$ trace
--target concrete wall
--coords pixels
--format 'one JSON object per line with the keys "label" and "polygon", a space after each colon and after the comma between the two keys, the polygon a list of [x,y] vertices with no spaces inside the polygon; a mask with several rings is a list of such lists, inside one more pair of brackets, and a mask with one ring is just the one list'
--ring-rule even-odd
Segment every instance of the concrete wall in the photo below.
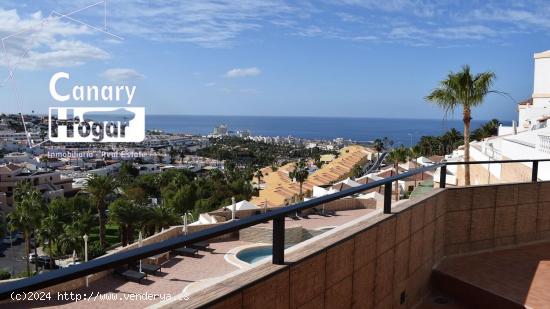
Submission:
{"label": "concrete wall", "polygon": [[[239,240],[257,243],[272,243],[273,237],[273,231],[271,228],[259,227],[255,227],[253,226],[239,231]],[[312,236],[305,230],[301,227],[290,227],[285,229],[285,245],[293,245],[298,243]]]}
{"label": "concrete wall", "polygon": [[460,188],[437,189],[421,199],[405,201],[393,208],[393,213],[389,215],[381,214],[350,226],[345,226],[297,250],[285,252],[286,265],[263,264],[192,295],[189,301],[171,303],[167,308],[389,308],[409,308],[421,303],[430,292],[429,280],[432,269],[446,256],[508,247],[533,242],[550,240],[550,182],[539,183],[513,184]]}

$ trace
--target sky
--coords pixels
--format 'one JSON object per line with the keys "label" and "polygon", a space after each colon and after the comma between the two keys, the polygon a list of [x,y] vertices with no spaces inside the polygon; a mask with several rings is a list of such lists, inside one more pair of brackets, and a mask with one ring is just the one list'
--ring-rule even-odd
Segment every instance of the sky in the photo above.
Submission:
{"label": "sky", "polygon": [[[108,0],[106,6],[102,0],[49,0],[37,1],[1,0],[0,5],[0,34],[2,41],[0,60],[0,113],[46,113],[50,106],[124,106],[127,102],[56,102],[49,93],[50,78],[57,72],[68,72],[71,79],[59,81],[57,88],[60,93],[69,93],[75,85],[136,85],[132,106],[145,106],[147,114],[306,116],[329,117],[444,118],[444,112],[425,101],[424,97],[450,72],[469,64],[474,72],[493,71],[498,76],[493,88],[510,96],[490,95],[481,107],[474,109],[473,119],[499,119],[508,121],[517,118],[517,102],[529,98],[533,90],[533,54],[549,49],[550,5],[547,1],[529,1],[319,0],[315,1],[255,0],[178,1],[174,0]],[[458,111],[449,118],[460,118]]]}

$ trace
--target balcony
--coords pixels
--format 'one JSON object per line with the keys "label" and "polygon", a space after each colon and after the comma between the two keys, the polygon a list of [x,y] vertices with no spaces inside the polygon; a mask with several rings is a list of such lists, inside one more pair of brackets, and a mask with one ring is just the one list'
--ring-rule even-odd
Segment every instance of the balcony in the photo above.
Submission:
{"label": "balcony", "polygon": [[[415,170],[396,176],[262,214],[252,216],[222,224],[187,235],[176,235],[164,240],[69,268],[0,286],[0,296],[6,299],[13,292],[29,291],[40,289],[44,291],[64,289],[82,282],[85,275],[106,271],[130,261],[158,254],[185,245],[237,232],[259,224],[271,228],[273,248],[272,261],[267,261],[211,282],[184,299],[173,299],[157,303],[155,307],[178,308],[407,308],[417,306],[424,308],[434,308],[445,302],[456,308],[485,307],[513,308],[527,306],[538,308],[550,305],[546,291],[550,278],[547,270],[550,256],[550,182],[537,182],[537,161],[533,161],[532,182],[448,188],[438,188],[424,196],[391,204],[392,182],[426,170],[441,168],[440,184],[445,184],[446,164],[436,165]],[[326,204],[381,185],[384,185],[385,201],[383,210],[374,211],[285,250],[285,215]]]}

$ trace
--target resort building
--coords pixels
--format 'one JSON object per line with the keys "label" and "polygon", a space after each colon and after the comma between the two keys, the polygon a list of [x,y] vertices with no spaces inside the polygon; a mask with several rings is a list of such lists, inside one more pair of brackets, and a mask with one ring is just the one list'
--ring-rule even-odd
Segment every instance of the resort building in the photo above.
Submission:
{"label": "resort building", "polygon": [[[327,186],[332,185],[348,177],[355,166],[365,164],[371,157],[374,152],[364,147],[356,145],[352,145],[341,149],[339,156],[310,174],[306,181],[302,185],[302,191],[305,196],[311,195],[312,191],[315,186]],[[294,168],[294,163],[290,163],[280,167],[275,171],[268,167],[261,169],[263,175],[263,184],[258,197],[253,197],[250,202],[261,207],[266,203],[270,206],[282,206],[290,204],[295,201],[300,192],[300,185],[289,177],[290,173]]]}

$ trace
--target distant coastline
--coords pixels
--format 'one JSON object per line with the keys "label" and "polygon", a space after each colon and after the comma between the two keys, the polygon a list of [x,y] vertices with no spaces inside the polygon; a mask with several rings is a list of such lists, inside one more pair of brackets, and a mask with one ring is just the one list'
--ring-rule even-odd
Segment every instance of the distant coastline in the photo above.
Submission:
{"label": "distant coastline", "polygon": [[[146,115],[146,126],[148,130],[158,129],[172,133],[186,133],[200,135],[209,135],[215,127],[225,123],[230,131],[240,131],[249,130],[252,135],[271,136],[291,136],[301,138],[327,140],[338,138],[349,139],[360,142],[368,142],[378,138],[387,137],[393,140],[396,145],[402,144],[408,147],[411,142],[415,144],[423,136],[429,135],[433,136],[442,134],[452,128],[462,131],[463,125],[461,120],[425,119],[404,119],[400,118],[390,119],[379,118],[337,117],[269,116],[224,116],[190,115]],[[486,120],[472,120],[472,130],[478,128]]]}

